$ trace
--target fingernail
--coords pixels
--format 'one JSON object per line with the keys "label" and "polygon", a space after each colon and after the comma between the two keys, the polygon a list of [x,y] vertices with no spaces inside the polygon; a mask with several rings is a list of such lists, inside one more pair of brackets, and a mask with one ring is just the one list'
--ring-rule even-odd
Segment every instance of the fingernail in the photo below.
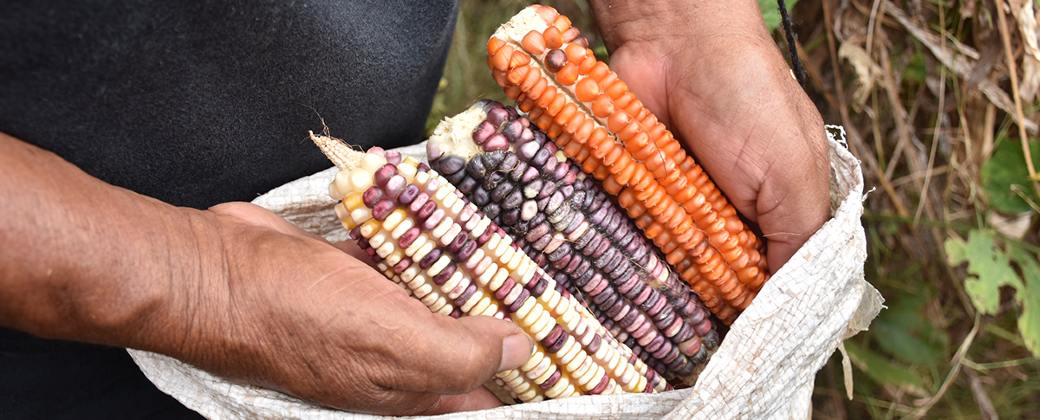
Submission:
{"label": "fingernail", "polygon": [[533,345],[530,339],[526,334],[518,333],[506,337],[502,343],[502,356],[500,364],[498,368],[499,372],[506,370],[519,368],[530,358]]}

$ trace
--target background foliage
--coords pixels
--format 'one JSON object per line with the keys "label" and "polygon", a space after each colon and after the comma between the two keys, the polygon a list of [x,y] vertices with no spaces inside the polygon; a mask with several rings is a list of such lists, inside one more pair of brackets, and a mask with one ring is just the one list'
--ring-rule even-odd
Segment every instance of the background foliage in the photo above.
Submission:
{"label": "background foliage", "polygon": [[[1040,166],[1040,143],[1035,139],[1040,107],[1036,98],[1040,83],[1040,52],[1037,48],[1036,4],[1026,0],[1013,0],[1000,4],[976,0],[804,0],[787,2],[794,18],[798,51],[809,75],[807,90],[827,122],[846,126],[850,149],[862,160],[869,193],[864,220],[869,242],[867,277],[887,298],[887,307],[868,331],[844,343],[852,364],[852,389],[847,391],[839,354],[818,374],[814,416],[821,418],[1040,418],[1040,282],[1040,264],[1037,259],[1040,204],[1034,169],[1027,165],[1024,138],[1034,167]],[[441,117],[461,111],[478,97],[505,99],[486,71],[484,42],[498,25],[529,2],[520,0],[463,0],[453,45],[428,125],[431,129]],[[608,54],[594,34],[591,11],[584,0],[546,1],[564,12],[589,34],[600,55]],[[765,24],[775,30],[780,23],[775,1],[759,0]],[[774,32],[779,48],[787,48],[781,33]]]}

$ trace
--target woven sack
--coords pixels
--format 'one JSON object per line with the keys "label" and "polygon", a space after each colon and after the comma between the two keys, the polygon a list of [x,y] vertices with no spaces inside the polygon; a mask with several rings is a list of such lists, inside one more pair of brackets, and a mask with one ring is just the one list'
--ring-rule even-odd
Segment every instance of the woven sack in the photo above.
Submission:
{"label": "woven sack", "polygon": [[[698,418],[809,419],[815,375],[843,340],[867,328],[882,306],[883,298],[864,278],[866,251],[865,235],[860,221],[864,196],[860,164],[847,149],[841,127],[828,127],[831,166],[830,197],[833,218],[824,224],[791,259],[764,286],[750,307],[738,317],[692,388],[655,394],[587,396],[502,407],[490,410],[437,416],[444,419],[571,419]],[[238,418],[360,419],[379,418],[318,407],[274,391],[232,383],[174,359],[162,355],[135,350],[127,350],[147,377],[161,390],[169,394],[189,408],[213,419]],[[336,242],[348,239],[333,211],[327,188],[337,170],[332,168],[286,184],[252,201],[276,213],[304,229]],[[425,144],[398,149],[402,153],[424,161]]]}

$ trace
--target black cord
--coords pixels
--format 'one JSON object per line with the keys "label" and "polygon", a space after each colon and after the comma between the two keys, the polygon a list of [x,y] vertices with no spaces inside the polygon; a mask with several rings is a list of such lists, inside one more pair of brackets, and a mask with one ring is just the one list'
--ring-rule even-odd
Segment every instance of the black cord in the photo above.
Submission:
{"label": "black cord", "polygon": [[806,72],[797,54],[796,39],[796,34],[793,28],[791,17],[787,10],[784,0],[777,0],[779,11],[781,15],[784,33],[792,66],[797,80],[805,89],[807,82],[807,77]]}

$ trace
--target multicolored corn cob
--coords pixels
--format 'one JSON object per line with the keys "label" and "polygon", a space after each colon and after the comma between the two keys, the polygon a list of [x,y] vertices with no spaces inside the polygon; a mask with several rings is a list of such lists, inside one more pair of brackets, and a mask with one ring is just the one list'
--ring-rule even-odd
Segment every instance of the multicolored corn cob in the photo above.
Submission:
{"label": "multicolored corn cob", "polygon": [[546,132],[567,155],[602,183],[603,188],[614,196],[648,238],[662,251],[668,261],[693,288],[711,311],[728,325],[748,305],[768,277],[761,243],[700,167],[666,128],[644,106],[608,66],[596,58],[570,20],[551,7],[535,5],[526,8],[500,27],[488,41],[489,64],[495,80],[540,129]]}
{"label": "multicolored corn cob", "polygon": [[615,337],[629,346],[650,366],[675,383],[693,384],[696,369],[720,341],[710,316],[699,300],[658,255],[653,246],[593,180],[572,164],[545,135],[513,110],[493,101],[481,101],[466,111],[439,123],[426,145],[430,166],[455,185],[492,220],[505,229],[531,258],[582,300]]}
{"label": "multicolored corn cob", "polygon": [[378,261],[379,269],[405,287],[434,312],[453,316],[480,315],[511,319],[527,332],[536,342],[532,357],[521,369],[499,373],[494,381],[517,400],[525,402],[579,395],[661,391],[669,387],[663,378],[639,359],[629,348],[619,342],[566,290],[561,293],[553,280],[513,243],[508,235],[473,205],[450,183],[425,165],[393,153],[381,151],[359,152],[330,137],[311,134],[311,138],[340,169],[330,190],[334,198],[342,200],[334,207],[344,226],[366,251]]}

